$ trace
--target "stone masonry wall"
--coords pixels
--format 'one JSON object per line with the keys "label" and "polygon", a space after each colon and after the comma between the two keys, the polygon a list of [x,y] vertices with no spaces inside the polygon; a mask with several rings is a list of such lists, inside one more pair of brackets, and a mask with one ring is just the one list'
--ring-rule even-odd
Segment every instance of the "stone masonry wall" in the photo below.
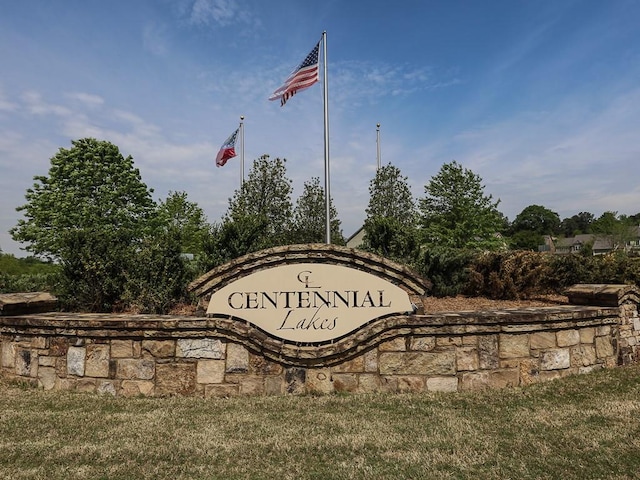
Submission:
{"label": "stone masonry wall", "polygon": [[[0,372],[4,378],[31,382],[47,390],[74,390],[122,396],[143,395],[193,395],[197,396],[270,395],[347,392],[390,392],[455,391],[518,386],[635,362],[639,359],[640,324],[637,288],[625,286],[577,286],[569,297],[582,304],[532,309],[397,316],[373,322],[347,337],[329,345],[292,345],[269,337],[246,324],[210,318],[72,314],[52,313],[0,317]],[[602,294],[603,287],[616,291],[606,302],[594,300],[595,305],[586,305],[588,299]],[[615,296],[619,305],[609,305]]]}

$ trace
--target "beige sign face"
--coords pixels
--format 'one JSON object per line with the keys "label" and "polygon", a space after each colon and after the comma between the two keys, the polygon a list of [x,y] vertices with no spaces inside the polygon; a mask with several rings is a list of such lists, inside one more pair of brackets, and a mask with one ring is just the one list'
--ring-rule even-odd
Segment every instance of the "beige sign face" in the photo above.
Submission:
{"label": "beige sign face", "polygon": [[394,313],[410,312],[412,308],[407,292],[389,282],[366,272],[342,266],[327,264],[298,263],[278,266],[243,277],[213,293],[206,314],[224,314],[245,320],[273,335],[289,341],[314,343],[328,341],[343,336],[375,318]]}

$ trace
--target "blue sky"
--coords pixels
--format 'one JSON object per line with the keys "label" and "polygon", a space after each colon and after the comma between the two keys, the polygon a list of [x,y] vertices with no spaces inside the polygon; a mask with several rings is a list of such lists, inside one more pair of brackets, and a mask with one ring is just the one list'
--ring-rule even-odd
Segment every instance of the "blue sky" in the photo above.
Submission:
{"label": "blue sky", "polygon": [[76,138],[93,137],[114,142],[125,156],[130,154],[156,199],[164,199],[170,191],[183,191],[204,209],[210,222],[220,221],[240,180],[239,157],[230,160],[224,168],[215,168],[215,154],[245,115],[245,171],[260,154],[287,158],[287,174],[293,181],[295,202],[307,180],[324,176],[322,84],[317,84],[291,99],[284,107],[266,100],[327,30],[331,169],[331,192],[347,238],[363,223],[369,186],[376,169],[376,123],[380,123],[382,164],[393,163],[406,175],[417,199],[424,195],[424,187],[445,163],[455,160],[484,179],[485,193],[501,200],[499,208],[511,221],[528,205],[543,205],[565,218],[582,211],[640,213],[640,28],[640,4],[637,0],[585,1],[518,1],[338,0],[319,2],[296,0],[24,0],[0,0],[0,248],[6,253],[25,255],[7,233],[19,218],[18,208],[35,175],[47,175],[50,158]]}

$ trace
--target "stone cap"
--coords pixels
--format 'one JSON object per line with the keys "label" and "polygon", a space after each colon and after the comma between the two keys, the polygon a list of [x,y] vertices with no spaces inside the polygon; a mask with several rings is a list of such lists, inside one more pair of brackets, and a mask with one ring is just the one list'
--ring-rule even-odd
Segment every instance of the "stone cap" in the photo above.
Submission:
{"label": "stone cap", "polygon": [[569,303],[576,305],[609,306],[613,307],[628,303],[640,304],[640,289],[634,285],[618,284],[577,284],[567,289],[564,293],[568,298]]}
{"label": "stone cap", "polygon": [[56,310],[58,306],[58,299],[54,296],[47,292],[29,292],[27,293],[18,293],[0,294],[0,316],[19,315],[49,312]]}

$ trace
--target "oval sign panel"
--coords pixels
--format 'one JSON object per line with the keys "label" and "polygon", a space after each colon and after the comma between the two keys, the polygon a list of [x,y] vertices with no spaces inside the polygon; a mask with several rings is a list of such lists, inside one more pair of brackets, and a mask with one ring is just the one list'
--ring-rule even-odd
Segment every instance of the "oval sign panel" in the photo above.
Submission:
{"label": "oval sign panel", "polygon": [[411,312],[412,307],[408,294],[398,286],[367,272],[339,265],[310,263],[297,263],[282,265],[259,271],[234,281],[212,294],[207,311],[208,315],[228,315],[248,321],[268,333],[285,340],[308,343],[323,342],[338,338],[351,332],[372,320],[389,314]]}

